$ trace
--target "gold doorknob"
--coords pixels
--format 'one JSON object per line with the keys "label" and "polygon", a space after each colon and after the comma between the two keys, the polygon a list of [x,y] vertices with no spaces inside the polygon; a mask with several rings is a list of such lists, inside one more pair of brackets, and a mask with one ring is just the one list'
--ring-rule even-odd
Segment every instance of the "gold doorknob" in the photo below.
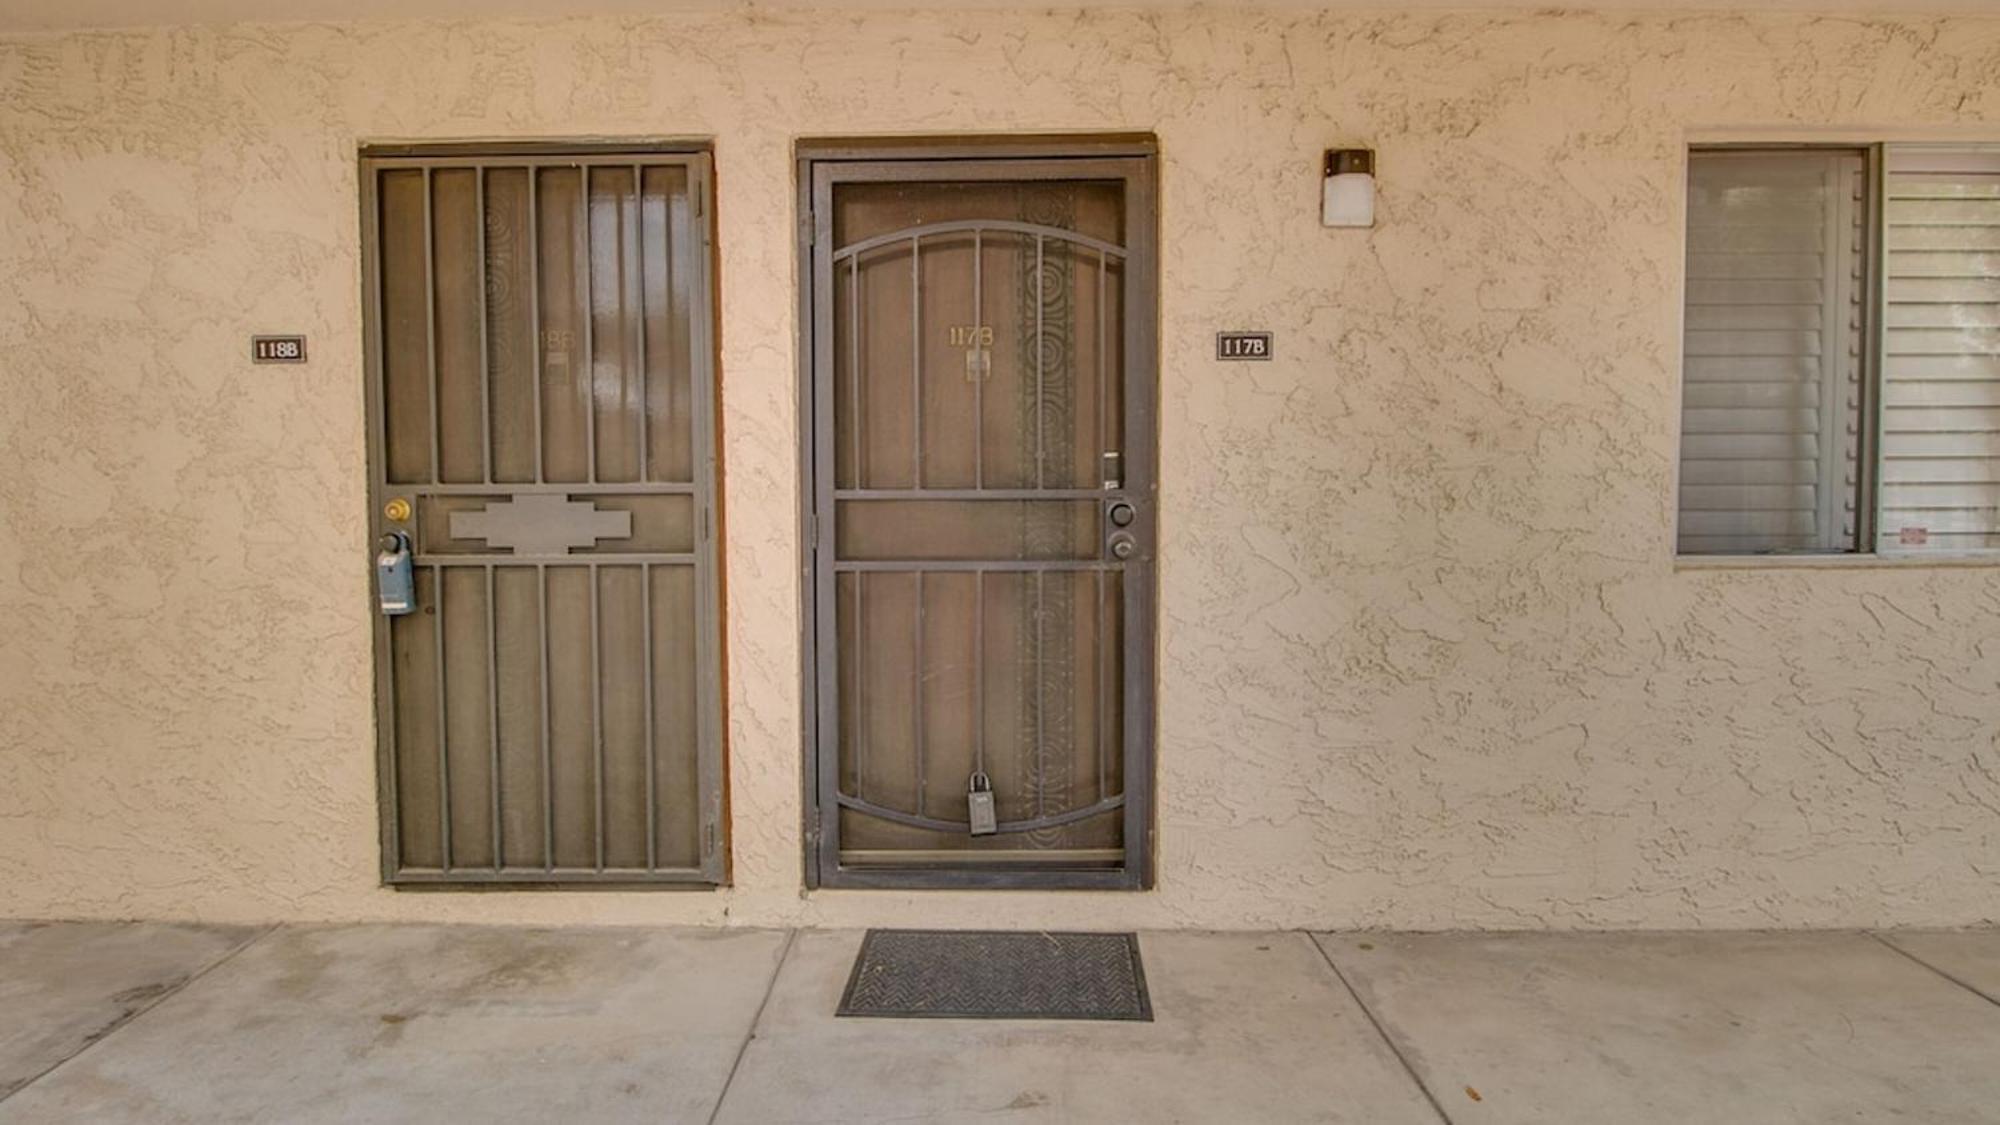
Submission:
{"label": "gold doorknob", "polygon": [[408,521],[412,515],[412,506],[407,498],[397,497],[388,501],[384,508],[384,515],[389,521],[399,523]]}

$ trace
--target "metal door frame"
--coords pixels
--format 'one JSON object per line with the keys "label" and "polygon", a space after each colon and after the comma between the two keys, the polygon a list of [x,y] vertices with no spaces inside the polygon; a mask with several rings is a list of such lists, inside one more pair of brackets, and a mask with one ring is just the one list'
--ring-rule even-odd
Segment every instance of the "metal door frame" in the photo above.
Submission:
{"label": "metal door frame", "polygon": [[[693,365],[690,388],[696,411],[693,439],[696,610],[698,775],[701,779],[702,857],[699,869],[660,869],[637,881],[626,875],[559,870],[539,879],[458,867],[439,875],[415,875],[399,870],[394,694],[389,620],[370,604],[381,882],[395,890],[609,889],[686,890],[719,888],[730,884],[731,858],[724,713],[727,707],[724,673],[722,526],[713,145],[705,140],[592,138],[576,140],[385,142],[360,144],[356,168],[359,187],[367,490],[366,545],[374,542],[389,488],[386,465],[379,170],[412,159],[433,167],[503,164],[531,169],[571,163],[622,167],[636,161],[678,158],[686,164],[701,242],[695,254],[696,290],[689,317]],[[374,547],[357,556],[357,565],[367,566]]]}
{"label": "metal door frame", "polygon": [[[1154,884],[1154,755],[1156,724],[1158,513],[1158,145],[1149,134],[1094,137],[1041,136],[800,141],[796,149],[799,342],[798,368],[800,571],[804,877],[808,888],[1151,890]],[[1127,480],[1143,482],[1124,490],[1140,500],[1154,530],[1137,567],[1124,573],[1126,639],[1123,674],[1123,864],[1099,869],[844,868],[840,865],[837,816],[838,735],[827,731],[838,689],[820,690],[831,670],[831,649],[823,654],[819,640],[832,612],[816,556],[833,524],[816,518],[820,478],[830,467],[819,462],[815,392],[818,368],[830,359],[831,338],[819,315],[826,300],[817,294],[816,251],[820,222],[832,222],[820,200],[835,182],[925,182],[941,171],[956,179],[1026,180],[1117,179],[1126,184],[1128,307],[1124,330]]]}

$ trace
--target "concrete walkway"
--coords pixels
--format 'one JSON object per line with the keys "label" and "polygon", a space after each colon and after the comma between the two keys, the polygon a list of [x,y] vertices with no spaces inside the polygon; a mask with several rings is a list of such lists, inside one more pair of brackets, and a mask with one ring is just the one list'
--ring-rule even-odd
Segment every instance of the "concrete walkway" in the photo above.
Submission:
{"label": "concrete walkway", "polygon": [[1661,1122],[2000,1121],[2000,933],[1608,935],[1358,935],[1147,933],[1140,938],[1157,1019],[1152,1024],[843,1020],[832,1015],[860,939],[859,933],[400,926],[232,928],[136,924],[0,924],[0,1123],[240,1121],[1089,1122]]}

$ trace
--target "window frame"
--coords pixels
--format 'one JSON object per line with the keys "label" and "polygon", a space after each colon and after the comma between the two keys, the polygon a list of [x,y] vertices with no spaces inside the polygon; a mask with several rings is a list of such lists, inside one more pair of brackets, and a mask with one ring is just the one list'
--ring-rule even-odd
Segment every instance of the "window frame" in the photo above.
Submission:
{"label": "window frame", "polygon": [[[1731,138],[1710,140],[1691,138],[1684,143],[1680,168],[1679,277],[1676,305],[1676,346],[1670,548],[1675,569],[1757,569],[1773,567],[2000,567],[2000,547],[1900,552],[1882,550],[1879,522],[1882,499],[1882,449],[1886,332],[1888,239],[1885,218],[1888,170],[1893,150],[1986,153],[2000,159],[2000,138],[1855,138],[1831,135],[1783,139]],[[1694,159],[1701,153],[1749,154],[1836,153],[1862,153],[1864,185],[1863,312],[1854,548],[1845,550],[1692,553],[1681,550],[1683,451],[1686,427],[1688,268],[1692,212],[1691,172]]]}

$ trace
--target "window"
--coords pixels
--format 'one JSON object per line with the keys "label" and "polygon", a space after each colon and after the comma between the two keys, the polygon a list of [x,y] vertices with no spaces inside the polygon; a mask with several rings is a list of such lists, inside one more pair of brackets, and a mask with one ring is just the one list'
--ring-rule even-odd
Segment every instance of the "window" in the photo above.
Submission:
{"label": "window", "polygon": [[1684,554],[1873,553],[1924,556],[2000,551],[2000,148],[1889,147],[1697,150],[1690,157],[1678,550]]}

